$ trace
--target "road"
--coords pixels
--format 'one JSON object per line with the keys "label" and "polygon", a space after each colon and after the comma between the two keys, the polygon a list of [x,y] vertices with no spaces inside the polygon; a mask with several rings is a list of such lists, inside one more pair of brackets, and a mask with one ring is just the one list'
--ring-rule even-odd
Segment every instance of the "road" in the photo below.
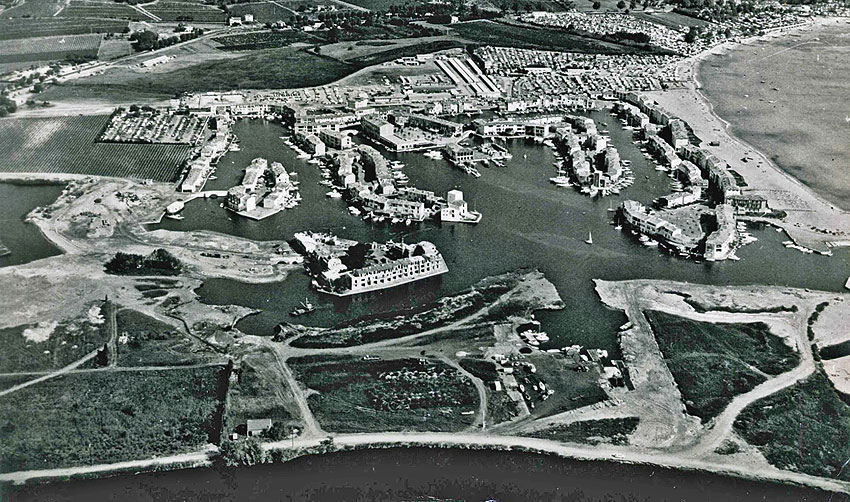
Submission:
{"label": "road", "polygon": [[100,349],[96,349],[83,357],[60,369],[29,381],[19,384],[7,389],[0,391],[0,397],[22,389],[73,371],[81,365],[94,358],[99,353]]}

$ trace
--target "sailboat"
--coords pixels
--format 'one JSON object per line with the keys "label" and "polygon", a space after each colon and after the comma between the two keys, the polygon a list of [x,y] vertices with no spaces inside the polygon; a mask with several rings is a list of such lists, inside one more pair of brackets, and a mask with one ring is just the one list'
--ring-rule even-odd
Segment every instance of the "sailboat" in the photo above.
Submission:
{"label": "sailboat", "polygon": [[588,240],[587,238],[584,242],[589,245],[593,245],[592,234],[589,230]]}

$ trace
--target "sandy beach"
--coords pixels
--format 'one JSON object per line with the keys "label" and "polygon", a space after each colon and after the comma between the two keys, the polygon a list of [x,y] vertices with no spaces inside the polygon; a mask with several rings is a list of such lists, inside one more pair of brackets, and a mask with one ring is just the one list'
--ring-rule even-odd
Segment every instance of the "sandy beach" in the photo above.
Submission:
{"label": "sandy beach", "polygon": [[[683,89],[646,93],[649,97],[671,113],[687,121],[704,143],[704,147],[729,164],[730,168],[740,173],[748,184],[747,191],[765,196],[772,209],[785,211],[788,216],[779,224],[796,243],[822,253],[829,254],[832,247],[850,245],[850,214],[804,183],[809,180],[795,171],[793,176],[773,160],[777,156],[772,147],[757,149],[739,136],[736,128],[718,115],[714,105],[715,96],[704,93],[701,81],[705,64],[733,51],[758,45],[760,53],[762,46],[800,36],[846,24],[845,19],[818,19],[809,25],[773,32],[760,37],[722,44],[681,62],[678,72],[692,83]],[[801,120],[792,121],[766,106],[758,116],[760,122],[754,122],[749,126],[758,129],[763,122],[777,122],[788,128],[804,127]],[[833,174],[821,174],[826,188],[832,188],[848,182]],[[811,149],[819,147],[806,143],[792,143],[787,149],[791,151],[801,150],[804,156],[811,156]],[[778,48],[773,51],[765,50],[767,58],[762,61],[780,61],[781,53],[786,54],[794,51]],[[804,172],[825,170],[814,160],[804,168]],[[785,86],[816,86],[812,80],[808,82],[785,82]],[[846,167],[849,160],[845,151],[843,160]],[[790,92],[786,100],[798,99]],[[765,80],[768,90],[772,88]]]}

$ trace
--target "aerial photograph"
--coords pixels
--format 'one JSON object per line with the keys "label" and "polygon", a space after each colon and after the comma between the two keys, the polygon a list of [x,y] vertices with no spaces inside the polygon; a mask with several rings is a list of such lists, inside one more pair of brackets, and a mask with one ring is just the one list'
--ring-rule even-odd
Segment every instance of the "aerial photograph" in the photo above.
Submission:
{"label": "aerial photograph", "polygon": [[850,501],[850,0],[0,0],[0,501],[200,501],[435,502]]}

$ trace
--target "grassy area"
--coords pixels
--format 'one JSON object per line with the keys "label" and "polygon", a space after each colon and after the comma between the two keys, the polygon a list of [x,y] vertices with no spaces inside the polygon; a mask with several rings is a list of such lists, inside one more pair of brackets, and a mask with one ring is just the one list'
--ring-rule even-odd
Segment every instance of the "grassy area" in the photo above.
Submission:
{"label": "grassy area", "polygon": [[63,60],[73,58],[96,59],[103,35],[99,34],[91,34],[89,35],[69,35],[33,38],[4,40],[0,41],[0,63],[6,63],[36,61]]}
{"label": "grassy area", "polygon": [[38,324],[26,325],[0,329],[0,344],[4,348],[0,353],[0,372],[46,371],[63,367],[104,345],[108,339],[108,333],[100,321],[93,323],[83,315],[79,318],[64,320],[57,323],[46,322]]}
{"label": "grassy area", "polygon": [[156,145],[101,143],[96,142],[109,116],[87,116],[28,119],[0,119],[0,137],[5,138],[0,144],[0,157],[4,160],[0,166],[0,172],[68,173],[153,179],[159,181],[170,181],[175,179],[181,165],[187,158],[191,147],[187,145],[163,144]]}
{"label": "grassy area", "polygon": [[618,445],[629,445],[628,436],[636,429],[640,419],[636,417],[622,418],[604,419],[575,422],[565,425],[561,425],[527,434],[527,436],[564,442],[583,443],[594,445],[602,443]]}
{"label": "grassy area", "polygon": [[653,13],[648,13],[636,11],[632,13],[635,17],[659,24],[675,30],[693,27],[691,26],[702,27],[710,23],[700,19],[673,12],[658,11]]}
{"label": "grassy area", "polygon": [[646,52],[638,48],[610,43],[571,34],[555,29],[547,29],[528,26],[519,26],[490,21],[475,21],[451,26],[459,36],[474,42],[485,44],[540,49],[592,53],[617,53],[615,54]]}
{"label": "grassy area", "polygon": [[198,342],[181,333],[181,331],[173,326],[153,318],[135,310],[124,308],[119,310],[116,316],[119,339],[118,350],[118,365],[123,366],[161,366],[188,365],[206,362],[215,357]]}
{"label": "grassy area", "polygon": [[54,15],[61,7],[65,3],[61,0],[27,0],[20,5],[3,10],[2,17],[23,18],[36,18],[43,17],[48,18]]}
{"label": "grassy area", "polygon": [[133,21],[152,21],[152,18],[145,15],[126,4],[113,2],[103,2],[91,0],[70,0],[70,4],[60,12],[56,17],[76,18],[74,17],[91,18],[126,19]]}
{"label": "grassy area", "polygon": [[299,30],[285,30],[283,31],[272,31],[248,33],[220,36],[213,39],[219,45],[222,50],[252,50],[276,48],[288,46],[293,43],[311,40],[310,36],[304,32]]}
{"label": "grassy area", "polygon": [[120,32],[129,25],[127,21],[86,18],[71,19],[59,18],[51,18],[47,19],[0,19],[0,40],[6,40],[56,35],[68,35],[98,33],[111,33]]}
{"label": "grassy area", "polygon": [[[755,445],[772,465],[781,468],[829,478],[837,477],[842,465],[850,455],[850,407],[843,403],[823,372],[819,371],[793,386],[759,401],[745,408],[735,421],[735,430],[751,444]],[[839,477],[845,481],[850,481],[850,469],[845,468]]]}
{"label": "grassy area", "polygon": [[768,326],[763,323],[707,323],[692,320],[656,311],[646,311],[646,316],[651,325],[665,360],[683,395],[688,412],[706,421],[720,413],[734,396],[748,391],[767,379],[765,375],[777,375],[793,368],[799,364],[799,355],[779,338],[771,334]]}
{"label": "grassy area", "polygon": [[442,363],[430,361],[424,363],[414,359],[379,361],[364,361],[352,358],[309,357],[291,360],[290,364],[302,385],[318,392],[309,397],[310,407],[325,430],[339,432],[393,431],[402,430],[425,431],[458,431],[469,425],[474,418],[473,414],[462,415],[476,409],[478,404],[477,394],[472,383],[454,369]]}
{"label": "grassy area", "polygon": [[608,396],[598,383],[599,374],[594,371],[579,372],[567,369],[562,360],[554,357],[550,354],[537,353],[526,357],[527,361],[535,365],[537,373],[530,373],[527,369],[519,370],[515,369],[515,375],[518,381],[542,381],[551,389],[556,391],[545,401],[536,401],[532,415],[539,417],[543,417],[586,406],[606,400]]}
{"label": "grassy area", "polygon": [[144,9],[165,21],[179,21],[205,23],[224,23],[227,15],[224,11],[216,7],[199,3],[190,2],[160,1],[152,5],[148,6]]}
{"label": "grassy area", "polygon": [[297,12],[291,8],[288,8],[285,2],[274,2],[267,1],[263,2],[256,2],[227,5],[228,14],[234,16],[243,16],[246,14],[253,14],[256,22],[261,23],[283,21],[289,23],[296,16]]}
{"label": "grassy area", "polygon": [[273,353],[268,352],[262,352],[247,356],[241,363],[240,368],[236,373],[239,377],[230,387],[227,403],[225,419],[225,430],[229,432],[238,430],[244,434],[239,427],[245,424],[248,419],[256,419],[271,418],[275,424],[280,423],[291,425],[296,425],[300,422],[297,417],[290,413],[287,406],[288,402],[283,398],[283,390],[286,386],[285,381],[281,378],[276,360]]}
{"label": "grassy area", "polygon": [[220,427],[219,402],[221,386],[227,383],[227,372],[220,367],[192,369],[128,372],[107,371],[71,374],[55,378],[7,395],[0,398],[0,468],[3,472],[124,461],[178,453],[199,449],[209,442],[218,440]]}

